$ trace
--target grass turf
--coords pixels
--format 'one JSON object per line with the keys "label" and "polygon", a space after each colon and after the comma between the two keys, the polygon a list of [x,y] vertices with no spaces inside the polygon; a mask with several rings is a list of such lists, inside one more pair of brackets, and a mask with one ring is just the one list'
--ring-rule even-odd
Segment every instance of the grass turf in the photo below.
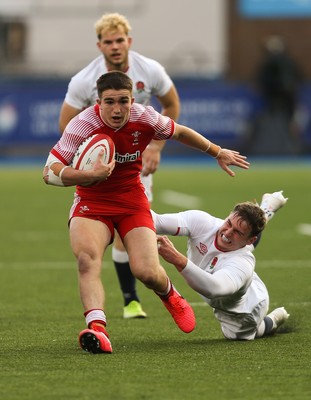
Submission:
{"label": "grass turf", "polygon": [[[121,297],[109,250],[104,259],[103,280],[106,288],[108,325],[114,353],[110,355],[91,355],[82,351],[77,344],[78,333],[85,327],[78,291],[76,266],[70,249],[66,222],[74,188],[56,188],[43,185],[39,168],[0,169],[1,198],[0,220],[1,224],[0,259],[1,278],[0,327],[0,394],[4,400],[71,399],[89,399],[98,398],[122,400],[133,399],[185,399],[289,399],[302,400],[311,398],[310,340],[311,336],[311,261],[310,236],[299,233],[299,224],[311,224],[309,208],[311,203],[311,174],[309,166],[253,166],[251,171],[238,171],[234,179],[209,166],[205,167],[162,167],[155,177],[154,184],[155,194],[154,209],[159,212],[172,212],[191,208],[191,199],[184,199],[178,192],[194,196],[199,207],[225,219],[234,203],[255,198],[259,201],[263,193],[283,189],[290,201],[269,224],[256,251],[257,271],[269,288],[271,308],[284,305],[291,315],[280,334],[251,342],[229,342],[224,339],[210,308],[188,287],[171,265],[163,264],[179,290],[193,305],[197,318],[197,328],[189,336],[180,332],[157,297],[138,282],[139,294],[148,316],[147,320],[123,320]],[[164,195],[167,189],[175,192],[176,199],[183,199],[184,205],[168,204]],[[185,252],[185,239],[174,238],[176,245]]]}

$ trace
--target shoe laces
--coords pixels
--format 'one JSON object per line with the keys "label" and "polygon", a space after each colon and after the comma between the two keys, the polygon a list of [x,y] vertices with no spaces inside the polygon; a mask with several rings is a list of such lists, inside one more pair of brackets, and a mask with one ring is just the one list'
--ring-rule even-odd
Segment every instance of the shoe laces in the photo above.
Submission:
{"label": "shoe laces", "polygon": [[176,295],[176,293],[172,294],[174,295],[169,296],[168,301],[169,303],[174,309],[177,313],[183,313],[186,307],[184,299],[180,296]]}

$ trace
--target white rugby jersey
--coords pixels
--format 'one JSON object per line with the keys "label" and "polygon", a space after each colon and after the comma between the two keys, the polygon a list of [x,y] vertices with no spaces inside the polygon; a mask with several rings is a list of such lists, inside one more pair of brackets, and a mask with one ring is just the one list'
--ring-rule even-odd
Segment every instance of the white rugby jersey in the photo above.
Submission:
{"label": "white rugby jersey", "polygon": [[268,294],[264,284],[255,272],[255,258],[252,252],[254,246],[246,246],[235,251],[225,252],[218,249],[215,244],[216,233],[224,221],[205,212],[196,210],[191,210],[173,214],[165,214],[159,215],[152,212],[157,233],[182,236],[188,236],[187,250],[188,264],[181,273],[189,285],[203,297],[205,301],[215,309],[215,316],[222,321],[221,313],[251,314],[258,304],[264,300],[268,301]]}
{"label": "white rugby jersey", "polygon": [[[133,96],[136,102],[145,105],[149,105],[153,95],[162,97],[169,91],[172,85],[172,81],[161,64],[154,60],[143,56],[138,53],[133,51],[129,51],[129,69],[125,72],[133,80]],[[71,78],[65,98],[65,102],[76,109],[83,109],[91,105],[95,104],[98,97],[96,86],[97,79],[102,75],[108,72],[103,55],[100,55],[83,69]]]}

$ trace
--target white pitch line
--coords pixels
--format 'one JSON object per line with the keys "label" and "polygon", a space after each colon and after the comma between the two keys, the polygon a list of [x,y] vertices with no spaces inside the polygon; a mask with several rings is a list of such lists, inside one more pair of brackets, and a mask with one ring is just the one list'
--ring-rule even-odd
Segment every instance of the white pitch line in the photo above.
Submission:
{"label": "white pitch line", "polygon": [[297,228],[298,233],[306,235],[311,236],[311,224],[299,224]]}
{"label": "white pitch line", "polygon": [[287,260],[257,260],[257,264],[256,265],[260,268],[269,268],[273,267],[288,268],[298,268],[311,267],[311,260],[307,259],[305,260],[289,259]]}
{"label": "white pitch line", "polygon": [[160,193],[160,199],[163,203],[171,205],[178,206],[182,208],[198,208],[201,206],[201,202],[199,198],[198,197],[189,195],[184,193],[169,190],[165,190]]}

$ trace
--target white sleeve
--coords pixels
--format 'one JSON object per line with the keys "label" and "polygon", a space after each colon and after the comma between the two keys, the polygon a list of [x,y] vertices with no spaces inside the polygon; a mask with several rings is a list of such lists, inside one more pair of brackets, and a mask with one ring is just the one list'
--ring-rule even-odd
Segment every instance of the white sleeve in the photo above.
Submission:
{"label": "white sleeve", "polygon": [[234,282],[225,270],[221,270],[212,274],[211,274],[203,270],[189,260],[188,261],[186,267],[182,270],[181,274],[192,289],[193,289],[200,294],[210,299],[223,296],[230,295],[236,292],[237,288]]}
{"label": "white sleeve", "polygon": [[153,84],[153,89],[152,94],[156,96],[160,96],[161,97],[167,94],[171,87],[172,87],[173,83],[170,77],[167,73],[164,67],[158,62],[154,60],[153,59],[153,63],[151,65],[150,72],[151,70],[151,75],[154,81]]}
{"label": "white sleeve", "polygon": [[70,80],[65,98],[65,102],[72,107],[78,109],[78,110],[82,110],[86,108],[91,105],[90,96],[90,95],[87,91],[86,82],[81,81],[81,79],[76,75]]}
{"label": "white sleeve", "polygon": [[181,223],[180,213],[164,214],[158,214],[151,210],[153,220],[156,230],[157,234],[162,234],[178,236],[188,236],[189,232],[186,226]]}
{"label": "white sleeve", "polygon": [[204,211],[196,210],[188,210],[177,213],[167,214],[157,214],[152,210],[152,214],[157,234],[166,234],[178,236],[188,236],[188,238],[195,236],[203,235],[207,231],[210,229],[214,229],[215,224],[219,220]]}

